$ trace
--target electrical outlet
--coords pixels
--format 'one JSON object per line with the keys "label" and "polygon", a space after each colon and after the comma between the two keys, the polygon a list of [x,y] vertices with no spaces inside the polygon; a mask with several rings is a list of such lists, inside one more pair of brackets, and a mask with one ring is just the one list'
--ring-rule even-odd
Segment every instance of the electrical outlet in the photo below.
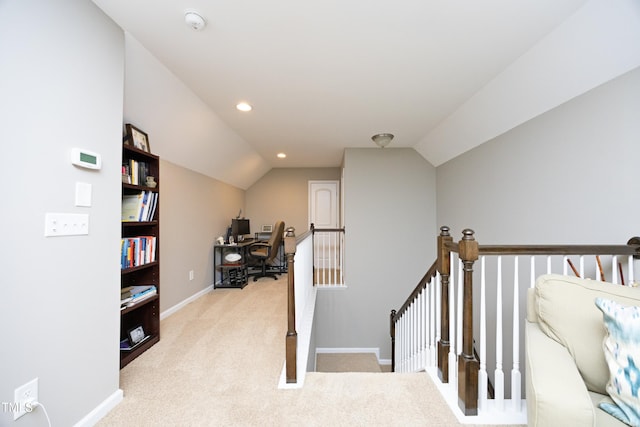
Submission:
{"label": "electrical outlet", "polygon": [[195,271],[191,270],[189,272],[189,279],[190,281],[194,280],[194,272]]}
{"label": "electrical outlet", "polygon": [[38,400],[38,378],[36,378],[15,389],[14,394],[14,402],[15,406],[14,415],[14,421],[26,414],[31,412],[34,408],[33,403]]}

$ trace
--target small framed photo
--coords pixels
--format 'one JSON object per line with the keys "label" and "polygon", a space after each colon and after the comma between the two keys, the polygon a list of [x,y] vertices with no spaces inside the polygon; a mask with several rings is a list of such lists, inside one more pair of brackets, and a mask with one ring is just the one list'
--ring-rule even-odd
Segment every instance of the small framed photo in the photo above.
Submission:
{"label": "small framed photo", "polygon": [[267,233],[271,233],[273,230],[273,225],[269,224],[265,225],[262,225],[261,232]]}
{"label": "small framed photo", "polygon": [[126,129],[127,137],[128,144],[134,146],[134,147],[146,152],[150,152],[150,146],[148,136],[146,133],[141,130],[130,124],[125,124]]}
{"label": "small framed photo", "polygon": [[143,341],[145,338],[145,333],[141,325],[136,327],[128,331],[128,336],[130,343],[132,347]]}

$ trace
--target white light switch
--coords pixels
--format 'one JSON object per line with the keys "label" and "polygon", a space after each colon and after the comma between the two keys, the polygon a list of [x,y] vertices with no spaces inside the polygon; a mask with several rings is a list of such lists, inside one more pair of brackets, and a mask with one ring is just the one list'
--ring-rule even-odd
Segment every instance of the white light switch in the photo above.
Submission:
{"label": "white light switch", "polygon": [[76,185],[75,202],[75,206],[84,207],[90,207],[92,199],[92,185],[88,183],[77,182]]}
{"label": "white light switch", "polygon": [[89,235],[89,214],[76,214],[54,213],[46,213],[45,218],[45,236],[50,237],[61,236],[84,235]]}

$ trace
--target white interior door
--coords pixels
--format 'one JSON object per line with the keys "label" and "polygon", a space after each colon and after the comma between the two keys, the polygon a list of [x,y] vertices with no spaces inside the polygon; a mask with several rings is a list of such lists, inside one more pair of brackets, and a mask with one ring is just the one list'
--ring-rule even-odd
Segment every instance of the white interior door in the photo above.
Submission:
{"label": "white interior door", "polygon": [[[339,181],[309,181],[309,224],[313,223],[316,229],[329,228],[339,228]],[[339,234],[335,233],[328,233],[316,232],[314,236],[314,264],[316,267],[316,271],[325,271],[334,270],[339,267],[338,238]]]}
{"label": "white interior door", "polygon": [[316,228],[338,228],[338,214],[339,210],[338,201],[339,181],[309,181],[309,224],[313,223]]}

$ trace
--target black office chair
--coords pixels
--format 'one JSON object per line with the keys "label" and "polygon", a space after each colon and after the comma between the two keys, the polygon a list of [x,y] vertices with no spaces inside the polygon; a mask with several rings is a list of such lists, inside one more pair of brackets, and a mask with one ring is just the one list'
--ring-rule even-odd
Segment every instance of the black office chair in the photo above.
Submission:
{"label": "black office chair", "polygon": [[272,263],[278,253],[279,248],[282,242],[284,231],[284,221],[278,221],[274,226],[270,239],[266,242],[258,242],[251,245],[248,249],[249,257],[257,261],[260,267],[261,271],[257,273],[252,273],[249,275],[253,276],[253,281],[257,281],[260,277],[271,277],[277,281],[278,277],[275,273],[267,273],[267,265]]}

